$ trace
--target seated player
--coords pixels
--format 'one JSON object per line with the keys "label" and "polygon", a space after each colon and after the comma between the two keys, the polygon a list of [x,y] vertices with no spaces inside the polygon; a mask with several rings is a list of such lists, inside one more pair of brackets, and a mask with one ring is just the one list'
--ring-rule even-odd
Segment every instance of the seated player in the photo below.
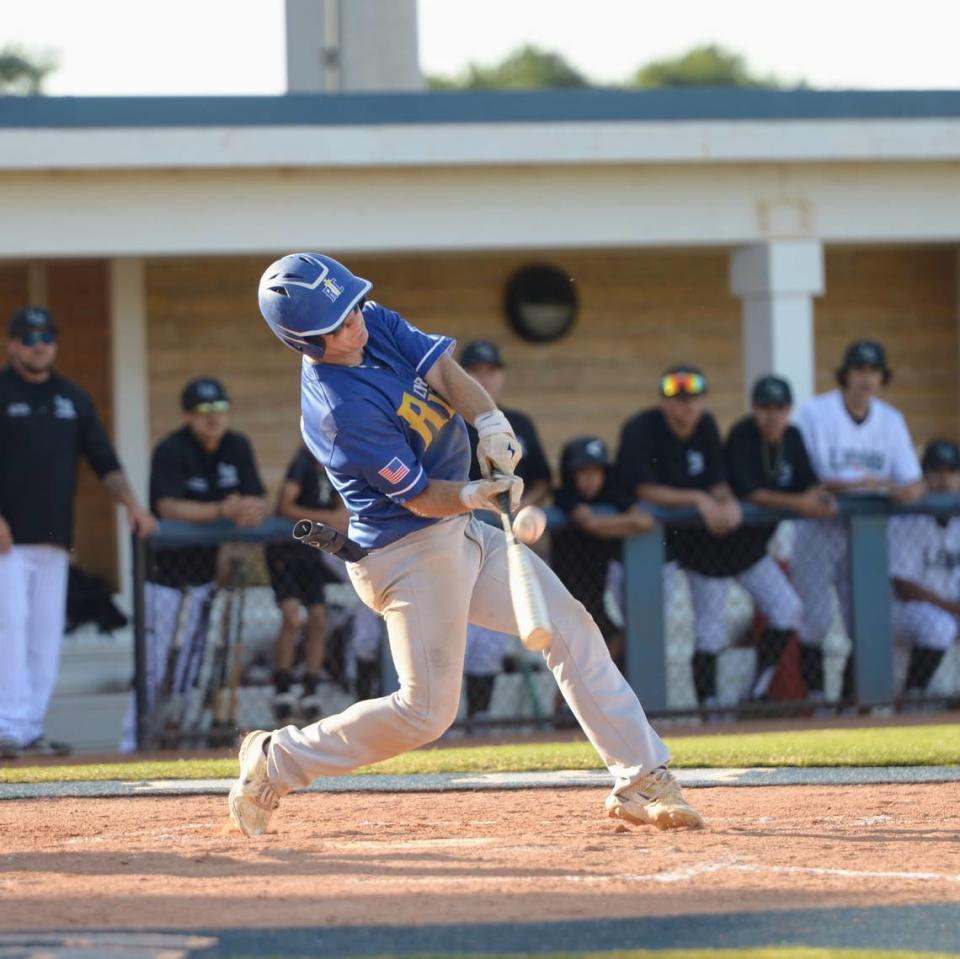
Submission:
{"label": "seated player", "polygon": [[[788,381],[770,374],[757,380],[752,389],[752,413],[734,425],[725,444],[726,474],[737,497],[764,507],[789,510],[807,518],[829,518],[836,514],[836,499],[821,487],[812,468],[799,430],[788,423],[792,407],[792,393]],[[777,522],[742,526],[730,541],[751,575],[763,575],[768,585],[767,603],[786,607],[778,619],[792,628],[778,627],[774,618],[762,635],[758,652],[757,671],[750,695],[752,701],[764,701],[782,654],[793,631],[795,613],[801,605],[794,588],[768,553],[768,545],[777,529]]]}
{"label": "seated player", "polygon": [[[634,503],[615,483],[607,445],[600,437],[584,436],[568,442],[561,451],[560,466],[561,485],[554,492],[554,504],[568,516],[570,527],[552,534],[551,565],[571,594],[583,603],[600,629],[616,663],[623,669],[623,642],[622,623],[613,622],[605,605],[605,591],[609,578],[611,565],[621,561],[623,537],[647,532],[655,526],[654,518]],[[606,504],[622,510],[618,515],[595,511],[595,504]]]}
{"label": "seated player", "polygon": [[[269,544],[266,550],[266,557],[274,594],[282,615],[282,624],[276,647],[273,678],[275,694],[272,703],[273,715],[278,722],[286,722],[297,716],[308,722],[316,721],[322,711],[316,692],[325,658],[327,623],[325,600],[326,585],[342,581],[331,568],[333,563],[343,564],[326,553],[305,547],[295,541]],[[295,521],[305,519],[323,523],[346,531],[348,514],[322,467],[303,445],[291,460],[277,499],[276,515]],[[305,669],[299,701],[291,690],[293,669],[301,621],[301,607],[307,610],[304,651]]]}
{"label": "seated player", "polygon": [[[890,570],[894,594],[892,613],[894,640],[910,646],[911,650],[903,694],[906,703],[924,699],[931,681],[946,652],[957,639],[960,613],[960,517],[937,517],[929,515],[893,516],[888,525]],[[924,451],[921,464],[928,490],[932,493],[960,493],[960,448],[953,442],[940,439],[931,442]]]}

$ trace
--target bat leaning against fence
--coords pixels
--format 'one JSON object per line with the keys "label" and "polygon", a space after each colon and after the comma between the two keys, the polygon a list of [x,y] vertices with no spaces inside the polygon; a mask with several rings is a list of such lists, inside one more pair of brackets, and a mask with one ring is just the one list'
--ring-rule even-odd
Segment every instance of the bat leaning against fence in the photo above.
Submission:
{"label": "bat leaning against fence", "polygon": [[167,652],[163,675],[159,685],[154,724],[155,737],[162,747],[171,731],[176,735],[182,715],[182,691],[178,688],[177,677],[177,666],[183,646],[192,603],[192,597],[189,587],[183,587],[178,598],[174,629]]}

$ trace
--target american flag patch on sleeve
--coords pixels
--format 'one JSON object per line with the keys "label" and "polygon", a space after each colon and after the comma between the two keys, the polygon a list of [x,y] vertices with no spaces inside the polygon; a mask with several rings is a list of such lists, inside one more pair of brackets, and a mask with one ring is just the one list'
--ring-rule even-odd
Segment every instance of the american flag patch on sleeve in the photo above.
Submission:
{"label": "american flag patch on sleeve", "polygon": [[389,463],[378,471],[378,475],[380,475],[390,483],[395,485],[405,478],[409,474],[410,470],[398,457],[394,457]]}

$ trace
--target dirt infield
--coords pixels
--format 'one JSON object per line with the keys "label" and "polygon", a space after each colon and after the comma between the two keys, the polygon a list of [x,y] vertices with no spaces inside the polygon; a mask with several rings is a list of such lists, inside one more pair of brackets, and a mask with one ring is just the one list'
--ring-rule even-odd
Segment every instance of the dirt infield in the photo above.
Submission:
{"label": "dirt infield", "polygon": [[960,784],[903,786],[709,789],[689,791],[709,821],[703,832],[666,833],[620,825],[602,816],[603,792],[591,789],[395,795],[355,794],[289,796],[283,802],[268,836],[252,842],[228,830],[223,797],[16,801],[0,803],[0,928],[190,929],[482,922],[749,912],[767,909],[960,902]]}

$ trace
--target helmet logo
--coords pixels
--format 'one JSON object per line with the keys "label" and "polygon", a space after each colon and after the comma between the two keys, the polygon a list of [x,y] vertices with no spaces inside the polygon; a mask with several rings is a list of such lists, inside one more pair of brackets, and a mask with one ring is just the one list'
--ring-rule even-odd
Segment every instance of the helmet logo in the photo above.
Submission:
{"label": "helmet logo", "polygon": [[321,288],[323,293],[333,302],[342,294],[344,289],[342,285],[337,282],[334,278],[328,276],[322,281]]}

